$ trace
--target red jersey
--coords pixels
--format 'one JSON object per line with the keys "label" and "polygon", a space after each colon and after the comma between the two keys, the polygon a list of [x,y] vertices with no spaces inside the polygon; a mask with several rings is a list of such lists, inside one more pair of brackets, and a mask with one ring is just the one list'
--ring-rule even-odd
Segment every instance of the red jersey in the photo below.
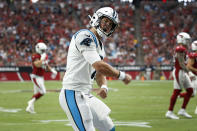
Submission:
{"label": "red jersey", "polygon": [[43,76],[45,71],[42,67],[37,67],[34,65],[34,61],[38,59],[40,60],[41,56],[40,54],[36,53],[37,54],[33,54],[32,57],[32,62],[33,70],[32,74],[38,75],[39,76]]}
{"label": "red jersey", "polygon": [[[196,68],[197,68],[197,53],[196,53],[193,52],[189,54],[189,58],[192,59],[194,59],[194,62],[193,67]],[[195,73],[193,74],[197,75],[197,72],[193,72],[193,70],[192,73]]]}
{"label": "red jersey", "polygon": [[186,62],[187,52],[186,46],[185,48],[183,45],[178,45],[175,49],[175,68],[178,70],[182,69],[180,65],[177,57],[177,53],[184,53],[185,54],[184,58]]}

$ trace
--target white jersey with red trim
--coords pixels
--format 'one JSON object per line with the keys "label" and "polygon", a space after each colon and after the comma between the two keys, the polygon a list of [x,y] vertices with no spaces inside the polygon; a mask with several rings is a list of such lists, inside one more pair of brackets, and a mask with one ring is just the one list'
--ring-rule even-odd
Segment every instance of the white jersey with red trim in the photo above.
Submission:
{"label": "white jersey with red trim", "polygon": [[182,45],[178,45],[175,50],[175,67],[173,71],[174,84],[173,88],[174,86],[174,89],[190,88],[192,87],[190,78],[189,77],[187,73],[187,71],[186,73],[183,69],[182,71],[182,68],[179,63],[179,61],[177,57],[177,53],[184,53],[184,59],[185,61],[183,61],[185,65],[186,62],[187,54],[187,49]]}
{"label": "white jersey with red trim", "polygon": [[95,77],[96,72],[92,65],[94,62],[102,60],[105,56],[104,47],[103,45],[91,31],[86,29],[83,29],[74,34],[71,41],[69,48],[67,59],[67,63],[66,72],[63,79],[63,88],[72,90],[81,91],[88,93],[92,87],[94,77]]}
{"label": "white jersey with red trim", "polygon": [[178,70],[182,69],[180,65],[177,57],[177,53],[184,53],[185,56],[184,57],[185,61],[183,62],[186,62],[187,53],[187,49],[183,46],[182,45],[178,45],[175,49],[175,68]]}

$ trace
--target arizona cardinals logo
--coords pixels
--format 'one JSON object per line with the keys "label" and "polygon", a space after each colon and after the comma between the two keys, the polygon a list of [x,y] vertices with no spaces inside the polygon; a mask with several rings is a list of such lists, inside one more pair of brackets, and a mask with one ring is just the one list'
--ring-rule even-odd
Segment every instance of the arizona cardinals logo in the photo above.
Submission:
{"label": "arizona cardinals logo", "polygon": [[183,35],[178,35],[182,38],[183,38]]}

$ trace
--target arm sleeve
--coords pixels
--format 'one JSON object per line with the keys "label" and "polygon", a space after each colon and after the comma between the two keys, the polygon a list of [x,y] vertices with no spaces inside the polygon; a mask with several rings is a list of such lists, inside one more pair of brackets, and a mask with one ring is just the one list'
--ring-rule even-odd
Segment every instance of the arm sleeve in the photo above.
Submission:
{"label": "arm sleeve", "polygon": [[89,32],[85,31],[83,33],[83,31],[79,33],[75,39],[75,42],[76,46],[83,56],[87,62],[91,64],[91,65],[97,61],[100,61],[101,59],[99,55],[96,50],[97,46],[97,44],[95,40],[91,34]]}
{"label": "arm sleeve", "polygon": [[81,53],[85,52],[86,51],[96,51],[97,45],[97,44],[92,35],[88,32],[83,31],[81,32],[76,36],[75,41],[76,46]]}
{"label": "arm sleeve", "polygon": [[96,51],[86,51],[82,53],[82,54],[86,60],[87,61],[89,61],[87,62],[91,64],[91,65],[97,61],[100,61],[101,59],[99,55]]}

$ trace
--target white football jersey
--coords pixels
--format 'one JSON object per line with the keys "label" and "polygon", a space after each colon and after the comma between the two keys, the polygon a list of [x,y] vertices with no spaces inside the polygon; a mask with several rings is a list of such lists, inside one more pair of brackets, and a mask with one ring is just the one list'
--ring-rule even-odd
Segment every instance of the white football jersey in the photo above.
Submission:
{"label": "white football jersey", "polygon": [[92,87],[93,82],[96,72],[92,65],[94,62],[99,61],[105,57],[104,47],[102,43],[98,40],[94,33],[93,34],[90,30],[85,29],[81,30],[80,30],[76,33],[73,36],[69,47],[67,59],[67,63],[66,72],[63,79],[63,88],[72,90],[81,91],[87,93],[89,93]]}

